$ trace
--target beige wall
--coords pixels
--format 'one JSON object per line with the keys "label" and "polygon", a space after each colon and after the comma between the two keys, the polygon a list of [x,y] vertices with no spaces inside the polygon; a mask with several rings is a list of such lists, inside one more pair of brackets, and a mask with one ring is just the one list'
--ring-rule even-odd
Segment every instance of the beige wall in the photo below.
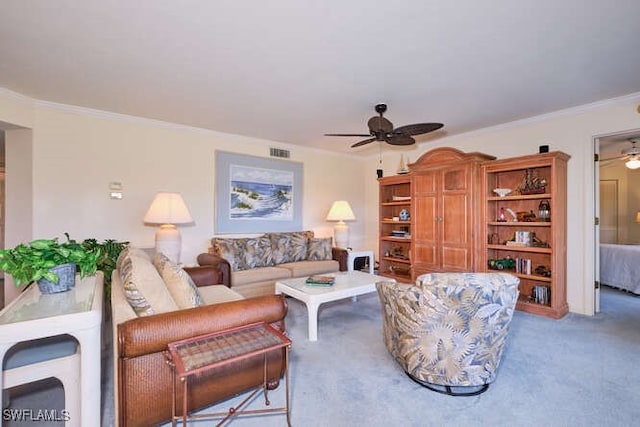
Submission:
{"label": "beige wall", "polygon": [[[268,141],[190,128],[147,120],[36,102],[32,107],[33,144],[32,168],[20,168],[32,175],[32,195],[24,192],[24,200],[32,204],[32,214],[20,203],[20,217],[7,218],[7,233],[25,223],[29,224],[29,236],[22,234],[20,241],[56,236],[63,238],[66,231],[75,239],[87,238],[129,240],[137,246],[153,247],[155,228],[143,224],[142,219],[156,192],[161,190],[182,192],[196,224],[180,228],[183,240],[182,259],[185,264],[194,264],[197,254],[207,250],[209,238],[214,234],[214,208],[215,150],[222,150],[269,158],[269,147],[285,148],[291,150],[291,161],[303,163],[303,228],[314,230],[318,236],[332,237],[334,224],[324,221],[333,200],[343,199],[351,201],[357,220],[350,223],[352,247],[362,245],[364,230],[364,198],[361,157],[333,153]],[[0,91],[0,121],[11,124],[14,118],[25,124],[15,113],[17,103],[24,104],[25,100],[6,97]],[[111,181],[122,182],[124,195],[123,200],[113,200],[108,197]],[[11,177],[11,158],[7,158],[8,184]],[[8,150],[12,145],[9,131],[7,135]]]}
{"label": "beige wall", "polygon": [[[127,117],[33,102],[32,111],[24,107],[25,101],[0,90],[0,122],[19,124],[33,129],[33,238],[59,236],[66,231],[79,240],[84,237],[127,239],[140,246],[153,246],[154,228],[142,225],[142,218],[156,191],[163,190],[182,192],[195,220],[195,226],[181,228],[183,239],[183,261],[191,264],[199,252],[206,250],[208,239],[213,234],[215,149],[268,157],[269,146],[292,150],[292,161],[304,162],[304,226],[323,236],[332,235],[332,225],[323,220],[333,200],[346,199],[350,201],[358,219],[351,224],[351,246],[377,249],[377,154],[363,159],[361,155],[336,154],[268,141],[182,127]],[[594,212],[594,137],[611,133],[640,128],[640,117],[636,110],[639,94],[466,134],[442,138],[436,142],[419,144],[410,152],[385,146],[383,159],[385,175],[394,174],[402,154],[412,162],[429,149],[440,146],[450,146],[466,151],[479,151],[502,158],[534,153],[542,143],[571,155],[568,171],[568,299],[571,312],[593,314]],[[108,199],[108,186],[111,181],[123,182],[124,200],[116,201]]]}
{"label": "beige wall", "polygon": [[[32,131],[28,129],[10,129],[5,131],[5,202],[4,206],[5,212],[5,236],[4,247],[9,248],[16,246],[20,242],[28,241],[32,238],[33,215],[33,189],[32,170],[33,158]],[[11,277],[5,274],[5,302],[10,301],[19,294],[19,290],[15,288]]]}

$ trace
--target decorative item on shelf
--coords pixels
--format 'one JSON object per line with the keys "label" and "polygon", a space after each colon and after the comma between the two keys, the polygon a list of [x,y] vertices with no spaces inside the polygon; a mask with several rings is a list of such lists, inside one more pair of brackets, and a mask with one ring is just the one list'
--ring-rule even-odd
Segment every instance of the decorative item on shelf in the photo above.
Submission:
{"label": "decorative item on shelf", "polygon": [[393,246],[391,249],[389,256],[396,258],[403,259],[408,259],[408,258],[405,253],[404,248],[400,246]]}
{"label": "decorative item on shelf", "polygon": [[345,221],[356,220],[355,216],[348,202],[342,200],[340,201],[335,201],[331,207],[326,219],[328,221],[338,221],[334,227],[334,242],[336,247],[341,248],[348,248],[349,238],[349,229]]}
{"label": "decorative item on shelf", "polygon": [[397,173],[403,175],[401,174],[405,174],[409,173],[409,170],[406,165],[404,161],[403,155],[401,153],[401,157],[399,167]]}
{"label": "decorative item on shelf", "polygon": [[169,259],[176,263],[180,263],[181,241],[181,234],[175,225],[192,223],[193,219],[180,193],[162,192],[158,192],[156,195],[143,219],[144,223],[149,224],[160,225],[155,234],[155,248],[156,252],[164,253]]}
{"label": "decorative item on shelf", "polygon": [[37,282],[41,292],[46,294],[69,291],[75,284],[75,274],[77,269],[82,277],[94,274],[97,270],[97,260],[100,255],[99,251],[86,248],[72,240],[59,244],[57,237],[53,239],[39,239],[26,244],[20,244],[13,248],[0,251],[0,269],[12,276],[16,287],[33,282]]}
{"label": "decorative item on shelf", "polygon": [[527,169],[525,172],[525,177],[523,182],[518,188],[519,193],[523,195],[536,194],[544,194],[546,190],[547,180],[537,175],[537,173],[531,169]]}
{"label": "decorative item on shelf", "polygon": [[545,248],[549,248],[550,246],[548,243],[548,242],[543,241],[536,236],[534,234],[532,242],[532,246],[535,247]]}
{"label": "decorative item on shelf", "polygon": [[410,267],[405,266],[391,265],[389,267],[389,272],[393,273],[392,274],[404,276],[409,276],[410,274]]}
{"label": "decorative item on shelf", "polygon": [[550,215],[551,211],[550,204],[549,200],[544,199],[539,203],[538,210],[538,220],[541,221],[546,222],[550,222]]}
{"label": "decorative item on shelf", "polygon": [[400,221],[409,221],[410,219],[410,215],[408,210],[406,209],[402,209],[399,213],[399,217]]}
{"label": "decorative item on shelf", "polygon": [[499,235],[498,233],[490,233],[488,237],[488,243],[494,245],[500,244]]}
{"label": "decorative item on shelf", "polygon": [[493,189],[494,194],[495,193],[500,197],[504,197],[511,193],[512,191],[511,189],[505,188],[497,188]]}
{"label": "decorative item on shelf", "polygon": [[508,256],[504,258],[500,259],[488,259],[488,268],[494,270],[505,270],[515,269],[516,264],[514,259]]}
{"label": "decorative item on shelf", "polygon": [[548,266],[540,265],[536,267],[534,271],[537,275],[545,277],[551,277],[551,271],[549,267]]}
{"label": "decorative item on shelf", "polygon": [[531,210],[528,212],[517,212],[517,221],[524,222],[534,222],[536,221],[536,217],[535,213]]}
{"label": "decorative item on shelf", "polygon": [[506,219],[505,209],[501,207],[499,212],[499,216],[498,217],[497,222],[504,222],[508,221]]}

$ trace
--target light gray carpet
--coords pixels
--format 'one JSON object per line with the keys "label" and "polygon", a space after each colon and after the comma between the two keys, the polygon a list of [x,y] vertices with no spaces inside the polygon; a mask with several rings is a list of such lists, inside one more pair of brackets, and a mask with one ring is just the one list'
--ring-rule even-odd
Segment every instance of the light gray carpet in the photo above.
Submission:
{"label": "light gray carpet", "polygon": [[[560,320],[552,320],[519,312],[514,315],[506,350],[497,378],[486,393],[473,397],[450,397],[422,388],[407,377],[388,353],[382,341],[379,302],[375,294],[359,297],[358,301],[345,300],[321,306],[318,342],[307,341],[307,316],[305,306],[290,298],[287,324],[293,343],[290,366],[291,384],[291,418],[293,426],[541,426],[624,426],[637,425],[640,414],[640,371],[637,367],[640,357],[640,298],[606,287],[602,293],[601,313],[594,317],[571,314]],[[284,415],[232,420],[231,426],[285,426]],[[105,387],[103,425],[112,425],[111,387]],[[17,407],[40,408],[42,401],[23,396],[11,401]],[[284,402],[284,384],[270,395],[273,407]],[[251,404],[255,409],[263,406],[259,397]],[[195,424],[201,426],[215,425],[209,421]],[[217,405],[214,410],[224,410],[227,405]]]}

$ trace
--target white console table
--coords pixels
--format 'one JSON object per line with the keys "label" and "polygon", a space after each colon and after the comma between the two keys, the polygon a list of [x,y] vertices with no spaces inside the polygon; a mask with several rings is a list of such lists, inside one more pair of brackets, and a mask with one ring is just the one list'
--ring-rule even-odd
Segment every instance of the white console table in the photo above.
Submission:
{"label": "white console table", "polygon": [[[101,419],[101,334],[103,295],[103,273],[99,271],[96,275],[80,279],[76,276],[76,286],[70,291],[54,294],[42,295],[37,285],[33,284],[0,312],[0,361],[4,359],[6,352],[17,343],[48,337],[68,334],[76,339],[80,347],[80,385],[81,397],[80,414],[69,414],[73,424],[85,426],[98,425]],[[3,375],[0,375],[0,391],[3,387]],[[55,377],[57,372],[52,372],[50,376]]]}

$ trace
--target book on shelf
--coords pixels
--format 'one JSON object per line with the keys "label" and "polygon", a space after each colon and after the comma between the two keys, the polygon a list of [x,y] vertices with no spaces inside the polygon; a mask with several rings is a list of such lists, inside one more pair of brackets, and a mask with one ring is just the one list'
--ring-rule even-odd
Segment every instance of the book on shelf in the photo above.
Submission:
{"label": "book on shelf", "polygon": [[527,258],[516,258],[516,273],[531,275],[531,260]]}
{"label": "book on shelf", "polygon": [[325,275],[312,275],[306,279],[306,284],[310,286],[331,286],[335,283],[335,279],[333,276]]}

